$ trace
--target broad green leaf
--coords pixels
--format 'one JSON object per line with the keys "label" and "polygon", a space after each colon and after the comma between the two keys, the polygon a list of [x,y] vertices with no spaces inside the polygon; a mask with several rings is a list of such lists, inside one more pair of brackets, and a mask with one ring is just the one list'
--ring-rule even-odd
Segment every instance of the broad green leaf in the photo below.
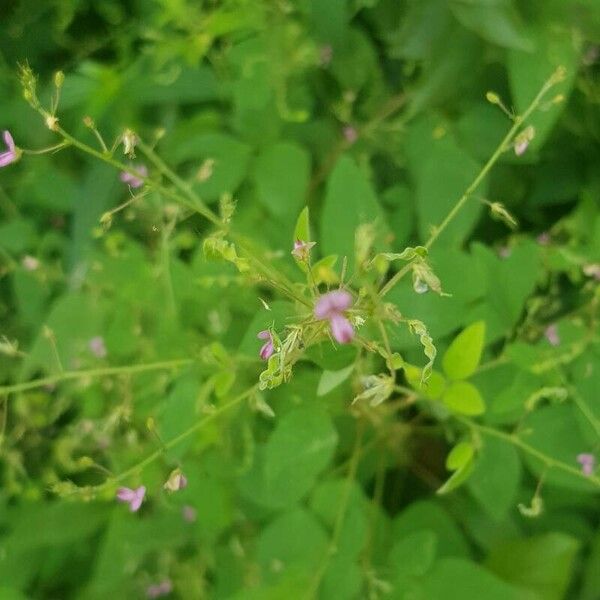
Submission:
{"label": "broad green leaf", "polygon": [[534,50],[534,45],[526,34],[521,18],[512,1],[504,1],[492,4],[484,3],[468,3],[458,0],[453,0],[450,4],[453,13],[460,23],[467,28],[473,31],[488,41],[506,47],[530,52]]}
{"label": "broad green leaf", "polygon": [[438,539],[437,550],[438,556],[468,556],[470,551],[462,531],[440,504],[430,500],[425,501],[421,500],[410,504],[394,519],[392,527],[393,540],[397,541],[403,539],[410,534],[421,531],[425,529],[434,532]]}
{"label": "broad green leaf", "polygon": [[549,532],[531,537],[511,540],[501,543],[492,550],[486,561],[486,566],[504,580],[510,583],[535,592],[539,598],[546,600],[560,600],[564,598],[574,573],[575,560],[580,547],[580,542],[571,536],[561,532]]}
{"label": "broad green leaf", "polygon": [[425,579],[425,599],[433,600],[539,600],[534,596],[519,588],[511,585],[487,570],[470,561],[456,558],[448,558],[437,561]]}
{"label": "broad green leaf", "polygon": [[430,569],[433,564],[435,558],[438,540],[434,532],[429,529],[424,529],[407,535],[402,539],[397,541],[391,549],[389,557],[390,566],[394,576],[402,575],[422,576]]}
{"label": "broad green leaf", "polygon": [[473,471],[467,483],[467,487],[486,513],[493,519],[498,520],[502,519],[510,510],[515,508],[521,475],[521,461],[515,448],[505,442],[487,436],[482,442]]}
{"label": "broad green leaf", "polygon": [[442,397],[443,403],[456,413],[472,416],[483,414],[485,411],[485,404],[477,388],[471,383],[464,381],[458,381],[449,385],[446,389]]}
{"label": "broad green leaf", "polygon": [[452,342],[445,353],[442,359],[442,364],[445,374],[451,379],[456,380],[465,379],[471,376],[479,365],[484,344],[485,332],[485,322],[479,321],[464,329]]}
{"label": "broad green leaf", "polygon": [[341,370],[333,371],[324,371],[321,376],[317,390],[317,396],[324,396],[344,382],[351,374],[355,367],[353,364]]}
{"label": "broad green leaf", "polygon": [[315,517],[301,507],[283,514],[267,525],[262,532],[258,541],[257,554],[259,563],[267,580],[272,581],[282,576],[290,569],[301,567],[311,570],[317,568],[325,551],[328,539],[324,530]]}
{"label": "broad green leaf", "polygon": [[[428,118],[413,123],[408,131],[407,150],[410,171],[414,181],[414,190],[420,242],[426,241],[431,234],[432,227],[438,226],[442,222],[480,170],[480,165],[465,153],[458,145],[446,123],[432,118]],[[458,246],[469,234],[480,212],[480,203],[468,202],[440,236],[436,243],[446,246]],[[485,196],[486,187],[485,181],[479,188],[477,194]]]}
{"label": "broad green leaf", "polygon": [[[285,223],[293,223],[293,219],[304,202],[310,174],[310,159],[308,153],[298,145],[287,142],[278,142],[264,149],[258,157],[255,166],[254,177],[257,188],[258,198],[269,211]],[[298,238],[307,242],[307,238]]]}
{"label": "broad green leaf", "polygon": [[328,180],[327,190],[323,206],[320,237],[323,254],[334,254],[347,257],[349,272],[353,271],[354,265],[355,233],[360,224],[373,223],[381,230],[385,230],[383,214],[378,204],[377,198],[370,182],[356,164],[349,156],[343,155],[338,161]]}

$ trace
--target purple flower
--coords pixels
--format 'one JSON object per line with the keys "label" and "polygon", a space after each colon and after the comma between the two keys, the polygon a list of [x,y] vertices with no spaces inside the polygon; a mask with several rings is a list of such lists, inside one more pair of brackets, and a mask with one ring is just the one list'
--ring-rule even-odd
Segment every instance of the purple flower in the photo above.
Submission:
{"label": "purple flower", "polygon": [[301,240],[295,240],[293,249],[291,253],[297,260],[302,261],[307,261],[309,256],[310,251],[316,244],[316,242],[308,242]]}
{"label": "purple flower", "polygon": [[342,344],[351,342],[354,336],[354,330],[351,323],[343,313],[352,305],[352,296],[347,292],[343,290],[336,290],[323,295],[317,301],[314,312],[316,318],[320,320],[329,320],[332,334],[335,340]]}
{"label": "purple flower", "polygon": [[257,334],[257,339],[267,340],[265,344],[260,348],[259,355],[262,360],[268,360],[275,352],[272,335],[269,330],[263,330]]}
{"label": "purple flower", "polygon": [[163,487],[168,490],[172,492],[178,491],[186,488],[188,484],[188,480],[179,468],[174,469],[165,483]]}
{"label": "purple flower", "polygon": [[128,184],[132,188],[138,188],[142,186],[144,182],[143,178],[147,177],[148,173],[147,167],[143,164],[131,169],[139,175],[139,177],[129,172],[125,171],[121,172],[120,178],[122,182]]}
{"label": "purple flower", "polygon": [[347,126],[343,128],[343,134],[344,138],[349,144],[353,144],[357,141],[358,137],[358,133],[356,129],[352,126]]}
{"label": "purple flower", "polygon": [[195,522],[197,518],[197,512],[195,508],[189,505],[185,505],[182,509],[182,516],[185,521],[189,523]]}
{"label": "purple flower", "polygon": [[550,345],[555,346],[560,345],[560,337],[556,323],[548,326],[545,330],[544,334]]}
{"label": "purple flower", "polygon": [[107,355],[107,351],[104,340],[101,336],[96,336],[88,341],[88,347],[91,353],[97,358],[105,358]]}
{"label": "purple flower", "polygon": [[589,453],[581,453],[577,455],[577,461],[581,466],[581,470],[584,475],[588,476],[592,476],[594,472],[596,460],[594,455]]}
{"label": "purple flower", "polygon": [[173,588],[172,582],[168,578],[157,584],[152,584],[146,589],[146,593],[147,597],[153,599],[168,595],[172,592]]}
{"label": "purple flower", "polygon": [[146,487],[142,485],[135,490],[124,487],[119,488],[116,495],[118,500],[129,504],[131,512],[136,512],[140,507],[144,499],[146,491]]}
{"label": "purple flower", "polygon": [[4,152],[0,153],[0,167],[3,167],[15,162],[20,158],[21,152],[15,145],[13,138],[9,131],[5,130],[3,133],[3,138],[8,150]]}

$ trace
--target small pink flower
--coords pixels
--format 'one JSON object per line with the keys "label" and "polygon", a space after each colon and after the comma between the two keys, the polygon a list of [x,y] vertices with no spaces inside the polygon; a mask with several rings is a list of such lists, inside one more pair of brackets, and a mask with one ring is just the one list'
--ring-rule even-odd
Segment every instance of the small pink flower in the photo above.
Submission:
{"label": "small pink flower", "polygon": [[29,255],[25,255],[22,260],[22,265],[25,270],[30,272],[34,271],[38,269],[40,264],[38,259]]}
{"label": "small pink flower", "polygon": [[552,346],[556,346],[560,345],[560,337],[556,323],[548,326],[545,330],[544,334],[547,340]]}
{"label": "small pink flower", "polygon": [[550,234],[548,232],[544,232],[540,234],[539,234],[536,239],[537,243],[542,246],[547,246],[550,244],[551,240]]}
{"label": "small pink flower", "polygon": [[189,505],[185,505],[182,509],[182,516],[185,521],[189,523],[195,522],[197,518],[197,512],[195,508]]}
{"label": "small pink flower", "polygon": [[351,342],[354,336],[354,330],[351,323],[346,317],[343,312],[352,306],[352,296],[347,292],[343,290],[336,290],[323,295],[318,300],[315,306],[314,313],[316,318],[320,320],[329,320],[332,334],[334,338],[338,343],[343,344]]}
{"label": "small pink flower", "polygon": [[268,360],[275,352],[273,340],[271,332],[268,330],[263,330],[257,334],[257,338],[263,340],[267,340],[265,344],[260,348],[259,355],[262,360]]}
{"label": "small pink flower", "polygon": [[122,502],[128,503],[130,507],[130,511],[134,512],[138,511],[144,499],[146,491],[146,487],[142,485],[135,490],[124,487],[119,488],[116,495],[117,499]]}
{"label": "small pink flower", "polygon": [[91,353],[97,358],[105,358],[107,355],[107,351],[104,340],[101,336],[96,336],[88,341],[88,347]]}
{"label": "small pink flower", "polygon": [[293,249],[291,253],[297,260],[302,261],[307,261],[309,256],[310,251],[316,244],[316,242],[308,242],[301,240],[295,240]]}
{"label": "small pink flower", "polygon": [[589,453],[581,453],[577,455],[577,461],[581,466],[581,470],[584,475],[588,476],[592,476],[595,470],[596,460],[594,455]]}
{"label": "small pink flower", "polygon": [[3,133],[3,138],[8,150],[0,153],[0,168],[8,165],[15,162],[20,159],[21,152],[16,146],[10,132],[6,130]]}
{"label": "small pink flower", "polygon": [[188,481],[184,474],[182,473],[181,469],[177,468],[178,469],[173,470],[168,479],[165,483],[163,487],[168,490],[172,492],[178,491],[183,489],[187,487]]}
{"label": "small pink flower", "polygon": [[128,184],[132,188],[138,188],[142,186],[144,182],[143,179],[147,177],[148,171],[145,165],[140,165],[134,168],[132,166],[132,170],[136,172],[140,176],[138,177],[131,173],[125,171],[121,172],[120,178],[122,182]]}
{"label": "small pink flower", "polygon": [[149,586],[146,590],[146,594],[148,598],[153,599],[168,595],[172,592],[173,588],[172,582],[167,578],[158,584],[153,584]]}
{"label": "small pink flower", "polygon": [[358,133],[356,129],[352,126],[347,126],[343,128],[343,134],[344,138],[349,144],[353,144],[357,141],[358,137]]}

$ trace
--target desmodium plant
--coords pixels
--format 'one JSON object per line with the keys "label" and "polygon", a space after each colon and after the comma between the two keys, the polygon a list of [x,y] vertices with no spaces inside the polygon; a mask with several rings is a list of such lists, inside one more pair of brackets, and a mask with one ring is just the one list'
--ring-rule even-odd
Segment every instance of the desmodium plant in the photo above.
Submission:
{"label": "desmodium plant", "polygon": [[[147,206],[160,216],[160,242],[166,249],[161,267],[167,283],[164,319],[173,317],[180,310],[170,271],[168,244],[180,224],[199,216],[205,221],[202,244],[208,289],[222,278],[233,280],[261,307],[244,338],[229,346],[210,338],[202,347],[182,348],[177,357],[137,363],[65,370],[51,326],[44,333],[58,365],[57,372],[0,387],[3,400],[2,443],[6,443],[11,396],[60,386],[70,382],[82,387],[93,381],[126,381],[125,394],[132,397],[105,424],[114,437],[148,435],[156,449],[142,456],[129,452],[114,466],[100,452],[87,456],[85,437],[99,434],[82,425],[63,449],[66,477],[48,476],[47,487],[62,499],[120,501],[132,512],[142,511],[149,501],[166,504],[198,484],[186,467],[185,450],[203,430],[202,452],[219,442],[215,422],[254,413],[277,422],[269,440],[259,448],[242,417],[230,453],[243,456],[239,466],[242,494],[273,510],[302,499],[333,455],[339,439],[330,418],[318,407],[319,403],[339,402],[341,427],[353,431],[345,462],[338,467],[345,479],[330,482],[339,488],[320,487],[313,506],[332,530],[329,540],[314,532],[316,560],[304,597],[317,597],[333,564],[345,569],[345,553],[338,550],[354,532],[347,527],[357,513],[368,522],[376,513],[356,485],[361,458],[379,447],[397,453],[400,464],[410,463],[409,446],[419,435],[451,446],[444,463],[449,477],[441,482],[426,472],[440,496],[466,484],[491,514],[501,513],[507,503],[517,504],[522,515],[533,518],[543,513],[544,482],[569,480],[584,491],[600,488],[596,465],[600,421],[579,388],[563,374],[563,367],[576,363],[594,345],[598,291],[591,288],[598,275],[591,263],[582,264],[590,301],[578,310],[577,332],[561,329],[545,319],[545,310],[533,297],[514,337],[501,348],[497,334],[504,314],[521,311],[488,274],[480,274],[492,298],[490,305],[477,305],[478,296],[466,298],[474,316],[446,347],[439,348],[427,317],[406,312],[402,300],[408,293],[441,302],[442,311],[456,309],[455,294],[465,295],[460,286],[439,276],[433,250],[469,202],[487,206],[490,216],[513,230],[519,224],[505,205],[479,196],[481,185],[501,157],[511,152],[520,161],[537,135],[531,118],[561,102],[554,89],[567,75],[561,67],[551,74],[521,114],[512,113],[494,91],[487,94],[487,101],[508,115],[511,125],[494,152],[422,244],[388,252],[385,223],[358,218],[350,247],[320,249],[308,205],[300,211],[288,249],[296,271],[284,266],[237,226],[237,203],[230,194],[220,194],[217,210],[204,201],[189,178],[177,173],[159,151],[164,131],[147,137],[131,129],[113,133],[110,143],[89,116],[82,122],[94,143],[66,132],[61,123],[60,100],[66,77],[56,74],[50,106],[38,97],[36,76],[27,64],[19,71],[24,97],[57,139],[51,147],[33,150],[21,147],[8,130],[2,134],[7,147],[0,155],[0,168],[31,156],[75,149],[117,170],[130,197],[102,213],[95,232],[100,240],[130,208]],[[178,399],[192,397],[184,429],[170,425],[181,407],[173,400],[163,411],[146,410],[145,433],[120,431],[122,413],[135,412],[131,382],[138,377],[145,386],[151,372],[163,378],[162,390]],[[429,537],[400,524],[402,542],[394,546],[391,561],[406,565],[413,547],[426,554],[414,569],[401,575],[409,581],[434,560]],[[537,482],[528,498],[486,484],[487,471],[519,471],[521,455]],[[279,413],[277,393],[303,394],[293,385],[309,364],[318,366],[315,401]],[[577,417],[565,412],[566,426],[582,426],[590,446],[574,448],[567,441],[557,454],[544,435],[559,422],[564,407],[574,404]],[[361,549],[371,598],[386,593],[388,583],[373,570],[376,526]],[[188,394],[185,381],[169,392],[170,377],[191,372],[202,373],[202,387]],[[380,501],[388,464],[383,457],[374,467],[373,507]],[[285,532],[312,528],[310,519],[301,509],[286,518],[299,522],[273,524]],[[413,336],[421,350],[404,357],[394,348],[398,336]],[[110,359],[103,337],[90,337],[87,350],[98,360]],[[208,158],[194,175],[194,182],[210,182],[215,164]],[[171,582],[166,580],[147,588],[152,598],[171,593]],[[529,248],[503,248],[506,258],[526,261]],[[347,125],[342,148],[356,142],[359,132]],[[519,371],[513,389],[501,389],[507,371]],[[193,507],[185,505],[182,519],[194,523],[198,516]],[[220,329],[218,310],[205,316],[215,330]],[[20,350],[5,338],[2,352],[16,355]],[[482,263],[502,260],[481,247]],[[527,285],[515,280],[524,300],[529,296]],[[29,257],[23,268],[37,270],[36,258]],[[126,273],[111,294],[128,285]],[[548,238],[540,238],[535,249],[550,245]],[[522,340],[539,341],[536,351]],[[497,397],[491,412],[487,396]],[[252,348],[253,358],[241,348]]]}

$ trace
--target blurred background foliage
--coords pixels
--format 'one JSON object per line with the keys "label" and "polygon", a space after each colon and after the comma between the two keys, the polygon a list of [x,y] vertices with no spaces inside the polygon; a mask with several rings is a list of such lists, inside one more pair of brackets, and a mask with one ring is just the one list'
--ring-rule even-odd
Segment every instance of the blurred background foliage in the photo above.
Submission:
{"label": "blurred background foliage", "polygon": [[[342,370],[354,361],[353,351],[327,351],[297,365],[291,382],[265,394],[260,406],[249,404],[212,421],[126,483],[147,485],[149,497],[135,516],[108,495],[89,502],[59,499],[49,489],[62,480],[85,486],[105,479],[81,457],[119,474],[159,447],[145,423],[152,417],[162,440],[172,440],[205,413],[255,381],[260,369],[256,332],[274,320],[257,299],[272,300],[268,288],[252,286],[229,265],[205,260],[201,242],[211,226],[196,215],[176,224],[172,207],[154,193],[116,216],[109,230],[100,227],[100,216],[130,196],[113,168],[71,150],[24,159],[0,171],[0,383],[9,384],[71,371],[193,358],[191,365],[159,371],[81,378],[0,397],[0,599],[145,597],[155,582],[172,581],[172,598],[332,598],[596,600],[600,597],[600,540],[597,486],[551,468],[499,438],[481,437],[471,478],[453,494],[434,495],[448,475],[443,462],[458,430],[426,408],[398,415],[382,406],[368,414],[364,433],[350,410],[352,379],[323,383],[323,373]],[[417,295],[404,280],[387,296],[403,314],[425,321],[441,356],[460,329],[482,319],[487,327],[483,365],[472,378],[485,403],[484,424],[526,432],[528,445],[577,468],[577,453],[598,453],[600,366],[596,325],[600,252],[600,2],[588,0],[13,0],[0,4],[0,127],[11,131],[19,147],[41,148],[57,141],[22,99],[16,65],[27,61],[40,76],[41,97],[50,97],[53,72],[66,73],[59,111],[61,126],[90,144],[95,143],[82,118],[89,115],[110,142],[128,127],[157,142],[157,151],[211,205],[228,193],[238,201],[234,224],[269,261],[298,281],[289,252],[299,211],[309,204],[318,258],[333,254],[353,259],[355,232],[360,223],[377,223],[380,247],[394,251],[425,241],[496,148],[511,122],[485,95],[493,89],[510,110],[522,111],[558,65],[568,73],[555,92],[565,99],[542,106],[531,119],[537,133],[522,158],[508,151],[434,248],[430,258],[449,296]],[[389,341],[411,363],[422,364],[418,339],[399,328]],[[189,488],[170,496],[160,490],[169,470],[179,463],[188,477]],[[515,232],[491,218],[482,198],[503,203],[520,223]],[[516,505],[529,505],[538,487],[545,507],[536,519],[522,515]],[[106,351],[90,351],[90,340],[101,337]],[[543,336],[555,324],[559,345]],[[273,304],[281,324],[288,306]]]}

